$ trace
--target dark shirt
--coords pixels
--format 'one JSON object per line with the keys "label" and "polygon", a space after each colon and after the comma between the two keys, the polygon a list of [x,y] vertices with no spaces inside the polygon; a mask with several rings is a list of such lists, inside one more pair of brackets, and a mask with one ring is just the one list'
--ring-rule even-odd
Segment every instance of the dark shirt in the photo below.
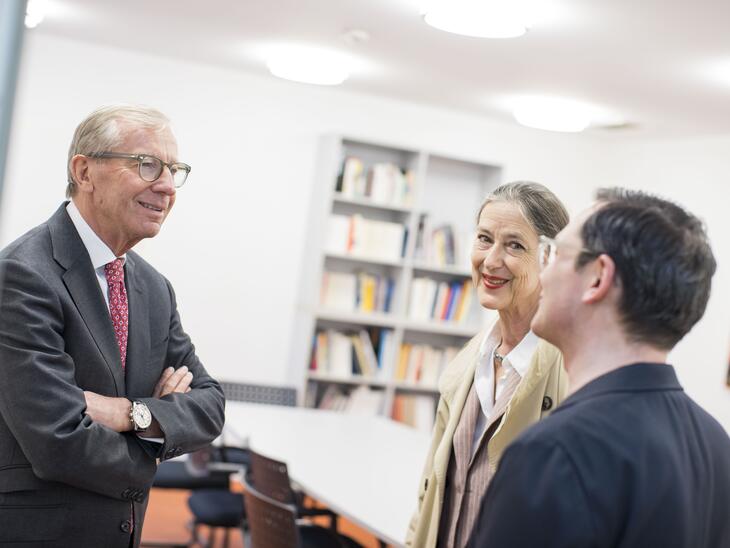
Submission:
{"label": "dark shirt", "polygon": [[528,429],[505,451],[496,474],[484,498],[469,547],[647,547],[730,548],[730,439],[722,426],[689,397],[682,389],[671,366],[664,364],[632,364],[599,377],[573,394],[549,417]]}

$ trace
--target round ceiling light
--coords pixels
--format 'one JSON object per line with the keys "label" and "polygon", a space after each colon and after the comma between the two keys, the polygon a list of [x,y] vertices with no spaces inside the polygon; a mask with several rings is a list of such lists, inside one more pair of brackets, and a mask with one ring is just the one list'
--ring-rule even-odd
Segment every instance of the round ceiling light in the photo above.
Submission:
{"label": "round ceiling light", "polygon": [[512,2],[498,2],[494,0],[436,0],[423,9],[424,21],[432,27],[448,32],[471,37],[496,38],[511,38],[521,36],[527,32],[529,27]]}
{"label": "round ceiling light", "polygon": [[290,46],[279,48],[269,55],[267,62],[268,70],[275,76],[292,81],[320,85],[338,85],[344,82],[349,76],[349,70],[347,60],[339,54],[326,50],[304,46]]}
{"label": "round ceiling light", "polygon": [[592,108],[582,103],[564,99],[541,97],[532,97],[519,100],[514,107],[513,114],[515,118],[520,124],[528,127],[552,131],[565,132],[580,132],[584,130],[590,125],[594,113]]}

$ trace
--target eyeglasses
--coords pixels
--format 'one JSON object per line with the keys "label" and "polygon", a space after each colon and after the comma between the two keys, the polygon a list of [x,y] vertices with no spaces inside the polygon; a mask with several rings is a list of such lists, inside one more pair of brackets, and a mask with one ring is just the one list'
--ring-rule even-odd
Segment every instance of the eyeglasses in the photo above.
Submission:
{"label": "eyeglasses", "polygon": [[99,159],[108,158],[118,158],[135,160],[138,164],[139,177],[148,182],[155,182],[162,174],[164,167],[168,168],[172,176],[174,187],[179,188],[183,186],[191,170],[191,166],[182,162],[166,163],[156,157],[151,155],[108,152],[100,152],[87,155],[90,157]]}
{"label": "eyeglasses", "polygon": [[[539,265],[541,271],[554,262],[557,255],[557,242],[553,239],[542,235],[539,237],[538,258]],[[561,244],[561,247],[566,247],[575,249],[580,253],[585,253],[593,256],[597,256],[601,253],[599,252],[582,247],[568,246]]]}

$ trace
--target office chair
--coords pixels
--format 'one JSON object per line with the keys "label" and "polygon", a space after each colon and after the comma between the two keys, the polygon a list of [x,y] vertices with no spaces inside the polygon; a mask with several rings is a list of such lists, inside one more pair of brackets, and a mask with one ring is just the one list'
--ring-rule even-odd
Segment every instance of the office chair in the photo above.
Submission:
{"label": "office chair", "polygon": [[247,478],[260,493],[281,503],[295,507],[297,518],[320,516],[327,516],[330,520],[330,530],[337,532],[337,514],[328,509],[305,507],[304,502],[304,497],[302,493],[294,490],[291,485],[287,467],[285,463],[262,455],[250,449],[250,466]]}
{"label": "office chair", "polygon": [[[211,547],[215,545],[218,528],[223,530],[223,546],[227,548],[230,540],[230,530],[234,528],[247,529],[246,514],[242,494],[231,492],[228,481],[224,487],[214,487],[202,488],[194,490],[187,501],[189,509],[193,515],[192,532],[192,544]],[[229,479],[232,473],[245,470],[250,465],[250,458],[248,449],[228,446],[215,447],[211,445],[206,452],[196,453],[189,459],[190,467],[196,472],[215,474],[225,473]],[[206,541],[201,541],[200,526],[206,526],[210,532]]]}
{"label": "office chair", "polygon": [[362,548],[359,544],[348,537],[340,535],[329,529],[306,523],[297,522],[297,511],[294,505],[282,503],[261,493],[244,478],[244,495],[248,516],[249,529],[252,548]]}

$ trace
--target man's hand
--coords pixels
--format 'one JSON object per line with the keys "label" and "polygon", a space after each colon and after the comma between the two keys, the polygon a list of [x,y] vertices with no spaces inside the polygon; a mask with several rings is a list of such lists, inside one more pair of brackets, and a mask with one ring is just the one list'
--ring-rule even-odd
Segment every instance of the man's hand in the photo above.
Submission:
{"label": "man's hand", "polygon": [[190,391],[190,385],[193,379],[193,375],[185,365],[176,370],[171,367],[166,368],[163,372],[153,392],[153,397],[160,398],[172,393],[185,393]]}
{"label": "man's hand", "polygon": [[131,402],[125,398],[120,398],[103,396],[90,391],[84,391],[86,403],[86,413],[93,421],[101,424],[117,432],[123,432],[132,430],[132,424],[130,418]]}
{"label": "man's hand", "polygon": [[[185,365],[176,370],[172,367],[169,367],[164,370],[153,392],[152,396],[158,399],[172,393],[185,393],[191,390],[190,385],[193,379],[193,375]],[[151,425],[139,434],[144,437],[157,438],[163,437],[164,435],[157,420],[153,417]]]}
{"label": "man's hand", "polygon": [[[131,401],[125,398],[108,397],[89,391],[84,391],[86,403],[86,413],[93,421],[103,425],[117,432],[125,432],[133,429],[130,417]],[[153,397],[160,398],[172,393],[185,393],[191,390],[190,385],[193,379],[193,375],[185,365],[176,370],[171,367],[164,370],[153,392]],[[152,425],[143,432],[145,436],[154,437],[161,437],[162,433],[156,420],[153,419]]]}

